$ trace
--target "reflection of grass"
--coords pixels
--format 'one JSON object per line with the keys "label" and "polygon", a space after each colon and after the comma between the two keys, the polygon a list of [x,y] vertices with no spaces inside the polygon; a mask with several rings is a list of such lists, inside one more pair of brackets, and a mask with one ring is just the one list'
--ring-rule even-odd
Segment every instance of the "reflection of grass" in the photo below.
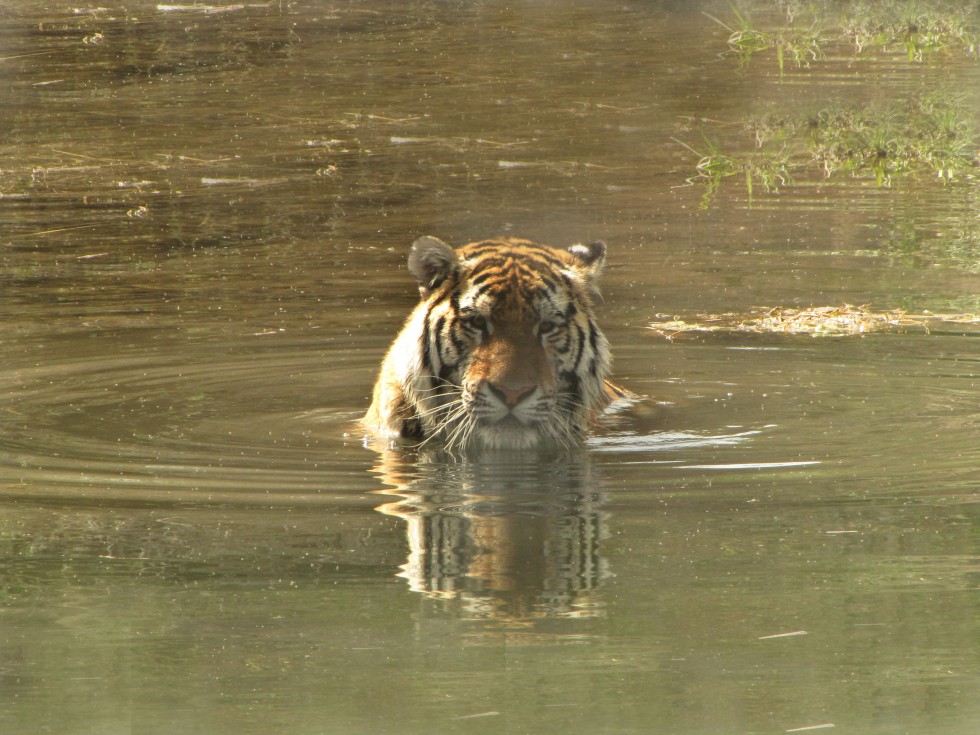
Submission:
{"label": "reflection of grass", "polygon": [[722,179],[738,174],[739,166],[737,160],[721,154],[715,145],[705,138],[708,149],[708,153],[702,153],[680,140],[673,138],[674,141],[699,157],[699,161],[696,165],[696,175],[687,180],[691,183],[698,181],[704,184],[706,188],[700,204],[701,209],[708,209],[713,198],[721,184]]}
{"label": "reflection of grass", "polygon": [[780,73],[783,72],[787,59],[791,59],[798,66],[819,58],[822,52],[820,48],[821,34],[819,21],[815,20],[806,28],[789,28],[773,32],[766,32],[752,26],[747,14],[740,11],[731,1],[730,6],[735,19],[734,27],[709,14],[704,14],[731,32],[727,43],[731,49],[746,65],[754,53],[775,49]]}
{"label": "reflection of grass", "polygon": [[[964,216],[941,219],[938,225],[923,224],[920,217],[906,216],[881,226],[876,241],[884,254],[908,264],[925,263],[935,266],[940,264],[957,268],[966,272],[980,274],[980,223],[975,216]],[[980,202],[980,190],[965,192],[967,198],[957,203],[959,209],[975,213]],[[980,312],[980,294],[959,299],[955,308]]]}
{"label": "reflection of grass", "polygon": [[831,106],[807,115],[760,118],[749,123],[746,128],[755,136],[756,149],[746,154],[724,154],[712,144],[706,154],[682,144],[700,157],[693,180],[702,181],[708,188],[706,201],[717,192],[722,179],[740,173],[745,175],[748,193],[751,199],[753,181],[761,182],[768,191],[791,181],[790,171],[810,167],[821,168],[827,177],[842,172],[873,177],[879,185],[890,185],[894,176],[928,171],[945,183],[977,166],[977,134],[971,123],[971,112],[962,100],[943,93],[925,93],[900,104],[888,104],[865,108]]}
{"label": "reflection of grass", "polygon": [[782,10],[786,21],[773,29],[764,29],[752,24],[748,10],[729,2],[733,18],[728,23],[712,15],[707,16],[730,32],[727,46],[746,65],[754,54],[774,50],[781,74],[788,59],[799,66],[822,57],[822,47],[843,41],[852,42],[857,53],[872,50],[887,52],[904,50],[909,61],[921,61],[925,53],[948,49],[959,49],[973,56],[980,56],[980,10],[975,3],[938,0],[814,0],[805,3],[800,0],[760,0],[740,4],[761,11]]}
{"label": "reflection of grass", "polygon": [[953,47],[963,48],[973,55],[980,54],[977,44],[980,39],[980,21],[975,3],[952,3],[935,0],[906,0],[902,2],[886,2],[882,0],[864,0],[848,3],[851,11],[842,24],[843,34],[852,40],[859,53],[866,48],[894,49],[904,47],[909,61],[922,60],[923,53]]}
{"label": "reflection of grass", "polygon": [[872,172],[879,185],[890,183],[893,175],[929,170],[943,181],[951,181],[956,174],[976,165],[976,136],[969,123],[965,107],[960,101],[935,94],[928,94],[914,98],[907,104],[862,109],[828,108],[820,111],[808,120],[806,135],[808,148],[814,160],[819,161],[828,176],[838,170]]}
{"label": "reflection of grass", "polygon": [[791,182],[790,165],[790,157],[787,147],[767,154],[757,153],[736,158],[722,154],[715,144],[705,138],[706,152],[702,152],[675,138],[673,140],[700,158],[696,166],[696,175],[690,178],[690,182],[698,181],[705,184],[706,188],[700,207],[707,210],[723,179],[732,176],[740,175],[744,177],[748,198],[752,200],[756,182],[762,185],[767,192],[774,190]]}

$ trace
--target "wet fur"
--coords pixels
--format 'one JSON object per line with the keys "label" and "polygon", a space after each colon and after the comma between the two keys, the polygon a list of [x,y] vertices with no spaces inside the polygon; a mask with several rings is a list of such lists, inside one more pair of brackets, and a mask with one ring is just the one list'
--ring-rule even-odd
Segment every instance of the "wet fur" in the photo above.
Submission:
{"label": "wet fur", "polygon": [[424,236],[413,244],[408,267],[419,283],[421,298],[384,359],[364,425],[384,438],[402,438],[423,444],[438,443],[450,450],[475,448],[514,449],[571,445],[580,438],[597,412],[624,393],[607,381],[611,359],[608,344],[594,319],[595,283],[604,262],[605,244],[576,245],[564,250],[512,238],[475,242],[454,250],[438,239]]}

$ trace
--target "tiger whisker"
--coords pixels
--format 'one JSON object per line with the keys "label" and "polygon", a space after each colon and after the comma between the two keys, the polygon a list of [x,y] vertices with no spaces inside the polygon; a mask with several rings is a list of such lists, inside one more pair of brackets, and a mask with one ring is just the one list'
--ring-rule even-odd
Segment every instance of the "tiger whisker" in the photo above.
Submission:
{"label": "tiger whisker", "polygon": [[451,449],[457,445],[463,447],[468,439],[469,434],[474,424],[473,420],[465,420],[457,422],[451,433],[447,436],[446,443],[447,447]]}
{"label": "tiger whisker", "polygon": [[415,415],[419,417],[425,417],[442,412],[444,412],[453,407],[459,402],[457,401],[447,403],[438,405],[422,410],[417,410]]}
{"label": "tiger whisker", "polygon": [[430,434],[423,442],[418,445],[419,447],[423,446],[444,432],[447,427],[456,423],[456,428],[450,436],[450,440],[465,422],[459,422],[460,418],[466,415],[467,411],[467,405],[460,399],[449,404],[438,408],[446,413],[430,432]]}
{"label": "tiger whisker", "polygon": [[430,388],[417,388],[416,391],[421,394],[432,393],[440,394],[435,391],[444,391],[444,394],[455,393],[453,392],[459,393],[463,391],[463,387],[455,384],[443,381],[443,382]]}

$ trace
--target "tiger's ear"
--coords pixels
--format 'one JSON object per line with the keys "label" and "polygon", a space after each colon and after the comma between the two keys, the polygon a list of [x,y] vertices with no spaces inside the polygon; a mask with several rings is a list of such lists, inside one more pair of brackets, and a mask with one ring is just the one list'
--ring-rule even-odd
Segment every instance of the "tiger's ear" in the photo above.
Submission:
{"label": "tiger's ear", "polygon": [[569,247],[568,250],[574,257],[581,270],[590,282],[594,281],[598,276],[602,270],[605,261],[606,245],[603,241],[596,241],[588,244],[576,244]]}
{"label": "tiger's ear", "polygon": [[425,298],[441,285],[445,280],[456,272],[458,266],[455,252],[452,247],[440,239],[430,236],[423,236],[414,241],[410,251],[408,261],[408,268],[419,284],[420,295]]}

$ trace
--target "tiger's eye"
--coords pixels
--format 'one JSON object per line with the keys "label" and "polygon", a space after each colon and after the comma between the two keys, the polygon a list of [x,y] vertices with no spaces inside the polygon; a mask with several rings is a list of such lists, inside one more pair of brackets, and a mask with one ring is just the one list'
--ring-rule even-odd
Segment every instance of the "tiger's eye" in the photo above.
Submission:
{"label": "tiger's eye", "polygon": [[538,326],[538,330],[539,334],[543,335],[549,333],[553,331],[557,328],[557,324],[553,322],[549,321],[541,321]]}
{"label": "tiger's eye", "polygon": [[473,314],[466,317],[465,319],[467,326],[477,330],[483,330],[487,325],[486,318],[479,314]]}

